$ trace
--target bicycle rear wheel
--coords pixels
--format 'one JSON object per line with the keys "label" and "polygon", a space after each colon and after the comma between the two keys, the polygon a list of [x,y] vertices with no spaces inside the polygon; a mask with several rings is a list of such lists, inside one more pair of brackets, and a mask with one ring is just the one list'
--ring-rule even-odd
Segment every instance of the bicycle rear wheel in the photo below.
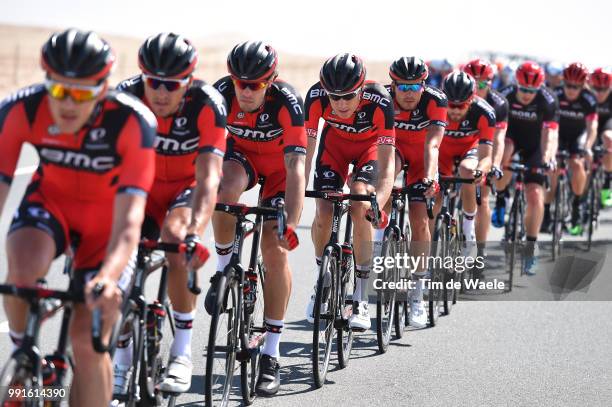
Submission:
{"label": "bicycle rear wheel", "polygon": [[[450,315],[452,307],[456,302],[457,291],[454,284],[457,278],[462,273],[457,273],[454,268],[444,270],[443,289],[443,305],[444,315]],[[446,244],[446,249],[445,256],[449,256],[454,259],[461,255],[461,249],[465,243],[460,237],[461,235],[451,232]],[[446,285],[451,283],[452,281],[452,285],[450,288]]]}
{"label": "bicycle rear wheel", "polygon": [[[221,303],[215,306],[212,314],[206,358],[205,393],[206,406],[224,406],[228,404],[235,369],[236,353],[239,338],[238,289],[236,281],[232,278],[234,271],[228,274],[230,278],[224,291]],[[218,287],[224,287],[221,282]]]}
{"label": "bicycle rear wheel", "polygon": [[[386,353],[391,337],[391,333],[394,323],[395,310],[396,290],[380,289],[377,292],[377,344],[380,353]],[[397,252],[398,241],[397,237],[392,230],[391,233],[387,233],[384,238],[381,253],[381,257],[385,259],[390,256],[394,260]],[[397,264],[395,264],[390,268],[385,268],[383,272],[379,277],[382,277],[383,282],[395,282],[399,281]]]}
{"label": "bicycle rear wheel", "polygon": [[246,406],[252,404],[256,397],[255,387],[259,372],[261,353],[260,351],[265,339],[264,310],[264,290],[265,268],[260,256],[257,265],[257,276],[256,299],[252,307],[243,307],[243,313],[244,317],[241,321],[241,333],[246,348],[243,349],[245,358],[240,362],[241,372],[241,388],[243,401]]}
{"label": "bicycle rear wheel", "polygon": [[[323,386],[328,371],[335,329],[334,325],[336,314],[336,303],[338,296],[336,293],[336,279],[338,263],[337,253],[331,248],[327,248],[323,255],[317,284],[314,308],[313,341],[312,360],[315,385],[318,389]],[[327,270],[331,275],[328,288],[324,286],[326,282],[324,278]]]}
{"label": "bicycle rear wheel", "polygon": [[342,273],[340,285],[340,295],[338,303],[342,318],[337,325],[337,346],[339,367],[342,369],[348,365],[352,348],[354,333],[348,326],[348,321],[352,313],[353,300],[349,298],[349,293],[354,293],[355,281],[354,268],[355,262],[353,248],[350,248],[350,254],[343,245],[343,250]]}
{"label": "bicycle rear wheel", "polygon": [[[443,292],[444,276],[445,271],[442,264],[436,264],[441,262],[434,261],[429,270],[430,275],[429,288],[426,290],[428,298],[429,308],[428,313],[430,326],[434,327],[438,320],[440,307],[443,305]],[[431,256],[435,259],[445,259],[448,232],[447,225],[441,219],[437,220],[431,247]]]}
{"label": "bicycle rear wheel", "polygon": [[[397,339],[401,339],[403,336],[404,330],[407,324],[408,319],[407,308],[408,310],[407,295],[407,291],[402,290],[397,293],[394,315],[394,319],[395,335]],[[403,237],[399,245],[399,253],[400,258],[404,258],[404,256],[408,251],[408,244],[405,236]],[[411,278],[408,268],[399,269],[399,278],[409,282]]]}
{"label": "bicycle rear wheel", "polygon": [[15,389],[23,390],[26,395],[31,391],[38,389],[42,386],[42,377],[34,377],[32,362],[23,351],[12,355],[6,363],[0,375],[0,406],[24,406],[29,407],[42,406],[40,399],[21,397],[16,396],[14,392]]}

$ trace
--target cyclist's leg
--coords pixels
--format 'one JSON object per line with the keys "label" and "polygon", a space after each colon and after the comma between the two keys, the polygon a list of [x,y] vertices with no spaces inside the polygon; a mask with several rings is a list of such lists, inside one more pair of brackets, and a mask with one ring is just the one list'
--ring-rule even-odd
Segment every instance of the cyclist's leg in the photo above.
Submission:
{"label": "cyclist's leg", "polygon": [[[463,215],[463,222],[462,229],[466,240],[471,241],[475,241],[474,230],[474,222],[477,210],[477,205],[475,193],[475,184],[463,184],[461,187],[461,195]],[[473,170],[475,170],[478,164],[477,149],[471,149],[465,153],[459,166],[459,176],[463,178],[473,178]]]}
{"label": "cyclist's leg", "polygon": [[[288,251],[279,244],[276,217],[264,217],[264,221],[261,240],[261,252],[266,271],[264,291],[264,322],[266,330],[266,337],[262,351],[261,369],[257,381],[257,393],[265,395],[271,395],[276,393],[280,385],[279,365],[278,361],[280,357],[279,346],[284,325],[284,319],[292,288],[292,276],[288,261]],[[262,206],[273,207],[277,199],[285,196],[286,178],[286,172],[283,159],[268,160],[277,164],[273,166],[265,168],[257,163],[257,169],[265,178],[262,195]]]}
{"label": "cyclist's leg", "polygon": [[[526,274],[533,274],[533,269],[536,260],[534,252],[544,213],[544,190],[543,186],[547,178],[543,175],[531,172],[527,172],[524,179],[526,204],[525,215],[525,224],[527,245],[523,254],[525,259],[524,265]],[[543,164],[541,154],[539,150],[525,157],[525,164],[530,167],[539,167]]]}
{"label": "cyclist's leg", "polygon": [[[222,171],[223,175],[220,184],[219,191],[217,197],[217,202],[234,203],[239,201],[240,197],[244,191],[253,187],[258,183],[258,175],[251,161],[246,154],[235,148],[232,140],[228,140],[228,148],[224,158]],[[212,223],[218,260],[216,271],[221,272],[229,262],[231,255],[231,248],[234,237],[234,231],[235,219],[232,215],[215,211],[212,217]]]}
{"label": "cyclist's leg", "polygon": [[[350,160],[351,147],[351,143],[344,140],[337,136],[331,127],[326,127],[322,132],[316,158],[315,170],[313,188],[317,191],[341,191],[347,179],[348,171]],[[318,266],[325,246],[329,240],[333,213],[333,207],[332,203],[321,199],[316,199],[316,211],[311,230],[311,235],[315,250],[315,255]]]}
{"label": "cyclist's leg", "polygon": [[605,123],[603,132],[602,132],[601,136],[605,152],[603,160],[603,164],[605,172],[605,178],[604,185],[602,189],[602,203],[605,207],[612,206],[612,118]]}
{"label": "cyclist's leg", "polygon": [[[113,368],[109,353],[98,353],[94,351],[91,338],[92,312],[83,304],[76,304],[74,310],[70,330],[70,336],[74,359],[74,369],[70,397],[70,404],[76,406],[108,406],[112,396],[112,384]],[[114,322],[113,318],[104,318],[102,337],[104,342],[108,342]],[[115,314],[114,318],[119,317]]]}
{"label": "cyclist's leg", "polygon": [[[502,158],[502,168],[510,165],[512,158],[515,152],[515,142],[513,136],[508,133],[504,141],[504,152]],[[504,174],[500,180],[496,181],[496,187],[498,191],[504,191],[510,182],[512,178],[512,172],[504,170]]]}
{"label": "cyclist's leg", "polygon": [[583,155],[586,138],[586,132],[570,141],[569,148],[570,157],[568,161],[569,171],[571,175],[570,182],[572,192],[574,196],[572,204],[572,228],[569,233],[576,234],[581,233],[582,225],[581,212],[587,177]]}
{"label": "cyclist's leg", "polygon": [[[167,253],[169,270],[167,290],[172,304],[175,327],[175,333],[170,350],[169,363],[166,376],[160,386],[161,390],[180,392],[187,391],[191,385],[191,379],[193,368],[191,357],[191,344],[193,332],[193,324],[196,312],[196,296],[188,290],[188,274],[184,262],[183,255],[175,253]],[[170,205],[161,230],[161,238],[163,242],[178,243],[184,241],[191,218],[191,210],[190,203],[194,187],[192,181],[179,183],[177,192],[173,193],[174,199]]]}
{"label": "cyclist's leg", "polygon": [[[53,259],[63,253],[67,244],[67,228],[63,217],[53,204],[44,200],[42,196],[35,191],[29,191],[24,198],[10,227],[6,247],[8,262],[8,272],[6,280],[7,284],[34,285],[37,279],[44,277],[47,273]],[[3,297],[5,311],[9,322],[10,334],[14,347],[24,335],[27,310],[27,303],[17,297],[9,296]]]}

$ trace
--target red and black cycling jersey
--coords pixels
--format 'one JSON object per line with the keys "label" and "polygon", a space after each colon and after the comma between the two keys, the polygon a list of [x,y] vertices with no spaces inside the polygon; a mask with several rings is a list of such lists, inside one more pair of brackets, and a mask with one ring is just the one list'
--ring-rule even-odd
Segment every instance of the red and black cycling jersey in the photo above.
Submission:
{"label": "red and black cycling jersey", "polygon": [[394,144],[395,135],[394,128],[394,109],[391,95],[381,84],[371,81],[366,81],[361,92],[361,99],[357,108],[351,117],[343,119],[337,116],[331,107],[327,94],[319,82],[312,86],[308,92],[305,104],[306,114],[305,112],[306,129],[309,137],[317,137],[319,119],[323,118],[325,122],[324,126],[333,128],[335,134],[344,139],[351,141],[361,141],[373,138],[376,144]]}
{"label": "red and black cycling jersey", "polygon": [[576,100],[570,101],[566,98],[563,87],[559,87],[554,90],[559,102],[559,138],[576,138],[583,134],[586,130],[586,122],[597,119],[597,102],[595,97],[590,91],[583,89]]}
{"label": "red and black cycling jersey", "polygon": [[449,121],[444,134],[444,143],[448,140],[465,141],[466,143],[470,140],[475,142],[477,139],[479,144],[483,144],[492,145],[496,122],[496,117],[493,108],[482,98],[475,96],[475,97],[469,108],[465,117],[460,121]]}
{"label": "red and black cycling jersey", "polygon": [[403,141],[416,142],[424,142],[426,137],[428,127],[434,125],[446,127],[447,123],[447,111],[448,101],[444,93],[436,88],[426,85],[419,101],[414,110],[409,111],[401,109],[395,100],[395,96],[392,86],[388,85],[385,87],[390,93],[394,101],[394,112],[395,116],[394,121],[397,142]]}
{"label": "red and black cycling jersey", "polygon": [[234,85],[229,75],[217,81],[214,86],[223,96],[227,102],[228,108],[227,129],[229,138],[235,146],[245,153],[265,154],[280,153],[306,153],[306,136],[304,128],[304,115],[303,100],[299,94],[292,86],[280,79],[274,80],[267,92],[262,106],[256,112],[246,112],[241,109],[236,98]]}
{"label": "red and black cycling jersey", "polygon": [[558,105],[557,98],[551,90],[542,86],[533,100],[528,105],[524,105],[519,102],[517,98],[517,85],[510,85],[499,92],[507,99],[509,107],[508,122],[508,133],[511,137],[532,140],[536,143],[539,143],[542,127],[557,128],[559,120]]}
{"label": "red and black cycling jersey", "polygon": [[499,92],[493,89],[489,89],[486,96],[485,101],[495,110],[496,123],[495,127],[498,129],[506,129],[508,124],[509,105],[507,99]]}
{"label": "red and black cycling jersey", "polygon": [[[223,98],[216,89],[200,80],[195,79],[191,84],[185,95],[177,112],[168,117],[157,117],[157,133],[155,141],[156,157],[156,179],[167,181],[175,181],[195,178],[195,159],[201,153],[213,153],[223,157],[226,145],[225,129],[227,114],[227,106]],[[127,92],[141,99],[144,103],[148,104],[144,92],[144,83],[140,74],[124,81],[117,86],[118,90]]]}
{"label": "red and black cycling jersey", "polygon": [[606,99],[603,103],[598,103],[597,106],[598,119],[600,124],[600,128],[612,118],[612,93],[611,91]]}
{"label": "red and black cycling jersey", "polygon": [[61,134],[54,123],[49,107],[47,91],[43,85],[36,85],[19,91],[0,103],[0,149],[2,156],[0,163],[0,181],[11,183],[23,142],[30,143],[37,151],[41,162],[32,180],[42,194],[60,201],[64,200],[95,201],[112,199],[117,191],[147,195],[154,177],[154,153],[153,146],[156,124],[154,115],[142,103],[132,96],[112,90],[97,104],[89,120],[84,127],[75,134]]}

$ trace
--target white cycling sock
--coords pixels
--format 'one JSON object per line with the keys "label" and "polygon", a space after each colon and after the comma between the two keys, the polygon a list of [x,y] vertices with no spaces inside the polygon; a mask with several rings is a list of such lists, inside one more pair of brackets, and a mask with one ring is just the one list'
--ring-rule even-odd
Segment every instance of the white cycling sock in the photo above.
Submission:
{"label": "white cycling sock", "polygon": [[284,324],[284,320],[276,320],[268,318],[265,318],[266,333],[264,346],[262,350],[262,353],[270,356],[275,358],[279,358],[280,352],[279,347],[282,331]]}
{"label": "white cycling sock", "polygon": [[132,364],[133,356],[133,343],[132,336],[131,332],[119,335],[117,342],[117,344],[113,358],[113,365],[119,365],[128,366]]}
{"label": "white cycling sock", "polygon": [[215,247],[217,255],[217,266],[216,270],[219,272],[223,271],[225,267],[229,264],[231,257],[232,252],[233,242],[225,244],[221,244],[215,243]]}
{"label": "white cycling sock", "polygon": [[194,309],[192,312],[186,313],[181,313],[173,310],[173,315],[175,323],[175,336],[169,353],[173,356],[186,356],[191,357],[191,341],[193,332],[192,325],[196,312]]}
{"label": "white cycling sock", "polygon": [[13,352],[20,346],[25,334],[24,332],[16,332],[11,329],[9,329],[9,336],[11,343],[11,353]]}
{"label": "white cycling sock", "polygon": [[[364,301],[363,297],[367,295],[367,289],[369,270],[370,270],[369,266],[363,266],[357,265],[355,270],[356,274],[355,288],[353,295],[353,301],[358,301],[356,302]],[[363,276],[365,275],[366,277],[359,277],[360,273]]]}
{"label": "white cycling sock", "polygon": [[465,211],[463,213],[463,233],[465,237],[466,241],[473,241],[475,240],[474,233],[474,220],[476,213],[476,211],[469,213]]}

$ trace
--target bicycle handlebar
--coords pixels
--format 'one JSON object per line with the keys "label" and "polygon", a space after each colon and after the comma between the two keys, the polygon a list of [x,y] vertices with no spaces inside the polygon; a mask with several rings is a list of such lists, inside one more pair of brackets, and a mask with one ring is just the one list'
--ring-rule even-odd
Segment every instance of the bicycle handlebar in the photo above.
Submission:
{"label": "bicycle handlebar", "polygon": [[376,192],[372,192],[369,194],[346,194],[341,192],[331,191],[317,191],[307,190],[305,193],[305,197],[323,199],[334,202],[341,202],[347,200],[366,202],[370,202],[373,215],[371,222],[376,226],[380,220],[380,212],[378,203],[376,197]]}
{"label": "bicycle handlebar", "polygon": [[[102,317],[102,313],[101,308],[97,307],[93,310],[92,321],[92,342],[94,350],[98,353],[105,353],[110,351],[111,345],[113,343],[112,339],[113,335],[111,335],[111,339],[107,345],[103,343],[102,338],[102,330],[103,324]],[[97,283],[94,287],[92,291],[94,298],[98,298],[103,292],[105,287],[103,283]]]}

